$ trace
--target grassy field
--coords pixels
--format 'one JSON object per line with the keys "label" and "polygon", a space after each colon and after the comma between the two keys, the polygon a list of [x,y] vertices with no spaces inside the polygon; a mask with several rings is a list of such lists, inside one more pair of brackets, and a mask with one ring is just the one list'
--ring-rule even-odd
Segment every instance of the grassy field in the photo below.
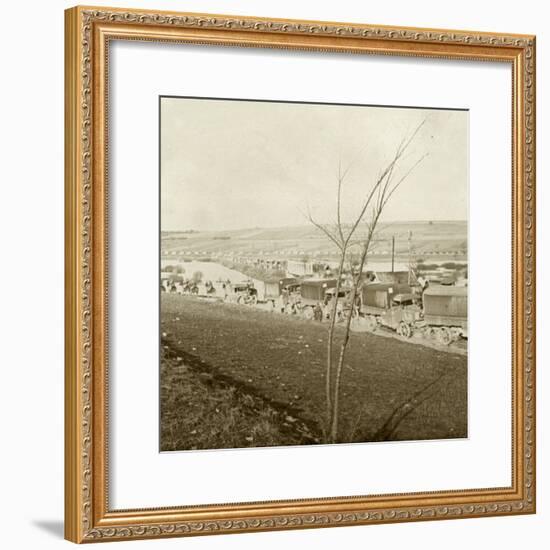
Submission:
{"label": "grassy field", "polygon": [[162,405],[161,428],[161,451],[169,451],[187,449],[236,448],[251,446],[258,447],[280,445],[293,445],[316,442],[314,435],[304,423],[276,409],[259,396],[243,391],[235,384],[216,377],[206,371],[190,367],[182,362],[182,357],[164,347],[161,351],[161,401]]}
{"label": "grassy field", "polygon": [[[162,232],[162,249],[167,253],[189,253],[222,254],[231,253],[256,255],[264,253],[284,257],[297,250],[306,255],[313,255],[317,253],[330,256],[334,251],[332,243],[315,227],[304,225],[304,226],[273,228],[254,228],[226,231],[203,231],[190,233],[176,232]],[[397,255],[408,255],[408,232],[412,231],[412,242],[416,253],[420,255],[430,252],[456,252],[467,249],[467,221],[446,221],[418,222],[403,222],[379,223],[378,240],[373,246],[376,254],[389,254],[391,250],[391,239],[395,236],[395,251]]]}
{"label": "grassy field", "polygon": [[[162,359],[161,364],[161,445],[163,449],[218,448],[316,443],[322,441],[321,420],[325,410],[324,384],[327,332],[327,325],[230,304],[205,301],[187,296],[163,295],[161,306]],[[456,438],[467,437],[467,357],[389,338],[363,333],[352,334],[343,375],[340,440],[344,442]]]}

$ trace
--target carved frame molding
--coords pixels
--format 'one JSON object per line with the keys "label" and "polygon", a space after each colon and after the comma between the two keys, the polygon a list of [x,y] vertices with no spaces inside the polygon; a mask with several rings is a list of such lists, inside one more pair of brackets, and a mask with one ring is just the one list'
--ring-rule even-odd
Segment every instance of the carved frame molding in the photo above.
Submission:
{"label": "carved frame molding", "polygon": [[[535,36],[377,26],[133,10],[77,7],[66,11],[66,437],[66,538],[75,542],[254,531],[530,513],[535,512]],[[107,361],[107,216],[106,195],[108,46],[113,39],[349,52],[353,53],[499,61],[511,64],[513,95],[512,115],[513,257],[513,427],[513,487],[441,492],[265,502],[132,511],[112,511],[108,510],[107,441]]]}

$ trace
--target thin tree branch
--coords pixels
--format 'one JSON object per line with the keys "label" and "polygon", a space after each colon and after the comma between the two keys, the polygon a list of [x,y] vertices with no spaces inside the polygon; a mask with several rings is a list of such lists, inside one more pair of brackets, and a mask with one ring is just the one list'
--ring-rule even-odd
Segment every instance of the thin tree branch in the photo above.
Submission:
{"label": "thin tree branch", "polygon": [[339,161],[338,176],[337,199],[337,221],[338,229],[341,241],[344,242],[344,237],[342,228],[341,217],[341,193],[342,189],[343,179],[341,171],[341,161]]}
{"label": "thin tree branch", "polygon": [[402,177],[392,189],[383,203],[381,208],[384,208],[386,204],[396,190],[402,183],[413,171],[428,155],[428,152],[421,157],[417,161]]}
{"label": "thin tree branch", "polygon": [[335,236],[331,234],[329,230],[323,225],[314,220],[308,206],[308,211],[307,218],[310,222],[313,225],[324,233],[338,248],[340,250],[342,250],[342,245]]}

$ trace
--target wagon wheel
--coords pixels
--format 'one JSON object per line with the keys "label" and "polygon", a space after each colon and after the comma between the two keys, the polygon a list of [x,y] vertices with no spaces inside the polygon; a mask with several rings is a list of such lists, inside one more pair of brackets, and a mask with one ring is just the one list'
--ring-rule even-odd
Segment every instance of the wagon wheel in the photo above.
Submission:
{"label": "wagon wheel", "polygon": [[256,295],[252,295],[249,300],[249,303],[252,305],[256,305],[257,303],[257,297]]}
{"label": "wagon wheel", "polygon": [[237,298],[237,303],[239,304],[243,304],[244,302],[244,297],[241,295],[240,294]]}
{"label": "wagon wheel", "polygon": [[452,341],[452,337],[451,333],[448,328],[444,327],[443,327],[439,330],[438,335],[438,339],[441,344],[445,345],[449,345]]}
{"label": "wagon wheel", "polygon": [[308,307],[304,307],[302,311],[302,314],[305,319],[309,320],[313,319],[314,315],[314,311],[312,307],[310,306],[306,306]]}
{"label": "wagon wheel", "polygon": [[402,336],[406,338],[410,338],[412,335],[412,330],[410,326],[406,323],[402,321],[401,321],[398,328],[398,333]]}

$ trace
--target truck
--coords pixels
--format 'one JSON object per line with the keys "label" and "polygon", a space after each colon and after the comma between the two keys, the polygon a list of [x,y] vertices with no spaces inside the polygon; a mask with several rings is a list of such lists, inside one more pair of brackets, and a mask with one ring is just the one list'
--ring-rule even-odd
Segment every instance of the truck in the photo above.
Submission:
{"label": "truck", "polygon": [[314,316],[314,307],[318,304],[323,304],[326,296],[330,289],[335,289],[337,283],[337,279],[311,279],[309,280],[303,280],[300,285],[300,293],[298,297],[299,301],[299,306],[303,316],[307,319],[312,319]]}
{"label": "truck", "polygon": [[264,281],[265,295],[265,301],[270,301],[274,302],[280,295],[280,284],[278,279],[273,279],[271,280]]}
{"label": "truck", "polygon": [[422,294],[424,328],[426,337],[434,337],[441,343],[446,345],[461,338],[468,338],[468,289],[464,286],[434,285],[429,285]]}
{"label": "truck", "polygon": [[409,338],[416,334],[428,339],[434,339],[442,345],[447,345],[460,339],[468,337],[467,320],[467,287],[448,285],[429,285],[421,292],[419,288],[401,284],[397,285],[374,283],[363,286],[359,311],[360,319],[355,321],[355,328],[373,331],[379,326],[384,326],[394,330],[403,337]]}
{"label": "truck", "polygon": [[264,282],[265,290],[265,301],[270,301],[275,302],[285,290],[290,294],[299,292],[300,283],[298,279],[294,277],[283,277],[285,278],[272,279]]}
{"label": "truck", "polygon": [[412,336],[414,326],[421,319],[422,315],[418,297],[411,286],[406,283],[367,283],[362,286],[360,294],[360,302],[357,309],[355,325],[363,327],[369,331],[375,331],[378,326],[384,326],[393,330],[405,337]]}
{"label": "truck", "polygon": [[232,302],[236,302],[240,304],[249,305],[253,305],[257,303],[258,299],[258,292],[253,283],[249,281],[244,282],[236,283],[229,285],[229,289],[228,300]]}

